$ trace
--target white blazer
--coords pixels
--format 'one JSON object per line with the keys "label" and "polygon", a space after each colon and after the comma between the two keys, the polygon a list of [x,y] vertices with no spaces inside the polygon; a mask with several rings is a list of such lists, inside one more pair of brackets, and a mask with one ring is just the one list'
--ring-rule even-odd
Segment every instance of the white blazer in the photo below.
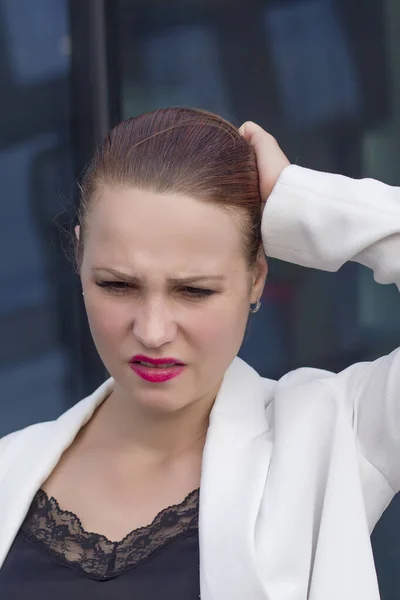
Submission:
{"label": "white blazer", "polygon": [[[237,357],[229,367],[212,411],[203,458],[199,520],[201,600],[378,600],[379,596],[369,534],[400,485],[400,355],[398,350],[374,362],[357,364],[337,375],[310,368],[293,371],[277,382],[261,378],[253,369]],[[284,171],[267,204],[263,218],[263,239],[267,255],[304,265],[334,271],[348,260],[355,260],[372,268],[378,283],[400,282],[400,191],[371,180],[358,181],[291,166]],[[35,425],[0,440],[0,563],[1,567],[35,493],[54,468],[62,454],[113,387],[112,379],[55,421]]]}

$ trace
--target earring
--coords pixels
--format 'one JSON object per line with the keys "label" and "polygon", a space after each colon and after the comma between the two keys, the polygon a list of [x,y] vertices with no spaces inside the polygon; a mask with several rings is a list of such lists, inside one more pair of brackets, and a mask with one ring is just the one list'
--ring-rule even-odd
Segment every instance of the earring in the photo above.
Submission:
{"label": "earring", "polygon": [[84,292],[82,290],[82,296],[84,296]]}
{"label": "earring", "polygon": [[261,307],[261,303],[260,298],[257,298],[256,304],[255,304],[254,308],[250,308],[250,312],[253,314],[257,313]]}

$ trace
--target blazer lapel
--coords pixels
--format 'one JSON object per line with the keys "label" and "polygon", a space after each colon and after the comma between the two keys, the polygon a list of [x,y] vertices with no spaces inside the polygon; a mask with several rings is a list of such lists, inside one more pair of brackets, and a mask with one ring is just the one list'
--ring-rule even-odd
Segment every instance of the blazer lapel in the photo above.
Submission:
{"label": "blazer lapel", "polygon": [[231,600],[264,600],[268,597],[262,583],[256,558],[256,537],[255,532],[258,513],[265,486],[272,450],[272,442],[265,410],[266,382],[250,367],[237,357],[227,371],[210,417],[210,423],[203,458],[199,523],[201,596],[202,600],[220,600],[225,597]]}
{"label": "blazer lapel", "polygon": [[[69,447],[79,431],[91,417],[95,410],[105,399],[112,389],[113,381],[109,379],[89,397],[80,402],[55,421],[33,426],[27,430],[19,438],[19,432],[11,435],[0,460],[0,512],[2,520],[2,528],[0,534],[0,568],[3,563],[19,529],[29,509],[32,500],[36,492],[54,469],[64,451]],[[18,465],[17,471],[14,465]]]}

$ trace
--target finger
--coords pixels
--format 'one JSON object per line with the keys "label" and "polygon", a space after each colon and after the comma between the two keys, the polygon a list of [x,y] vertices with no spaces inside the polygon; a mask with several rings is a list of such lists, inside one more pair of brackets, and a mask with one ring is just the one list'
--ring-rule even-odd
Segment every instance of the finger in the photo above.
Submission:
{"label": "finger", "polygon": [[259,161],[268,158],[272,159],[273,158],[287,161],[286,157],[283,153],[276,139],[271,134],[255,123],[251,121],[248,121],[243,124],[239,130],[248,142],[254,147]]}
{"label": "finger", "polygon": [[247,121],[239,128],[239,132],[244,136],[247,141],[251,143],[254,137],[266,136],[270,135],[261,127],[255,123],[251,121]]}
{"label": "finger", "polygon": [[244,123],[240,126],[238,130],[240,134],[244,136],[245,134],[245,132],[246,122]]}
{"label": "finger", "polygon": [[261,127],[252,121],[247,121],[241,126],[242,134],[254,149],[256,153],[257,161],[259,167],[265,164],[272,165],[284,156],[275,138]]}

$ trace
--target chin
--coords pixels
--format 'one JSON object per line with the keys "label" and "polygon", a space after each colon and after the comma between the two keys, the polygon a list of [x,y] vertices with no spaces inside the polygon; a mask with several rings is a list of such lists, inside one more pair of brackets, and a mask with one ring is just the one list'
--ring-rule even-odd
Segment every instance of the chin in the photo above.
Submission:
{"label": "chin", "polygon": [[180,401],[176,397],[176,393],[155,394],[154,392],[149,392],[148,394],[136,393],[135,396],[135,401],[144,408],[145,408],[159,414],[171,414],[185,408],[191,404],[191,402],[184,401]]}

